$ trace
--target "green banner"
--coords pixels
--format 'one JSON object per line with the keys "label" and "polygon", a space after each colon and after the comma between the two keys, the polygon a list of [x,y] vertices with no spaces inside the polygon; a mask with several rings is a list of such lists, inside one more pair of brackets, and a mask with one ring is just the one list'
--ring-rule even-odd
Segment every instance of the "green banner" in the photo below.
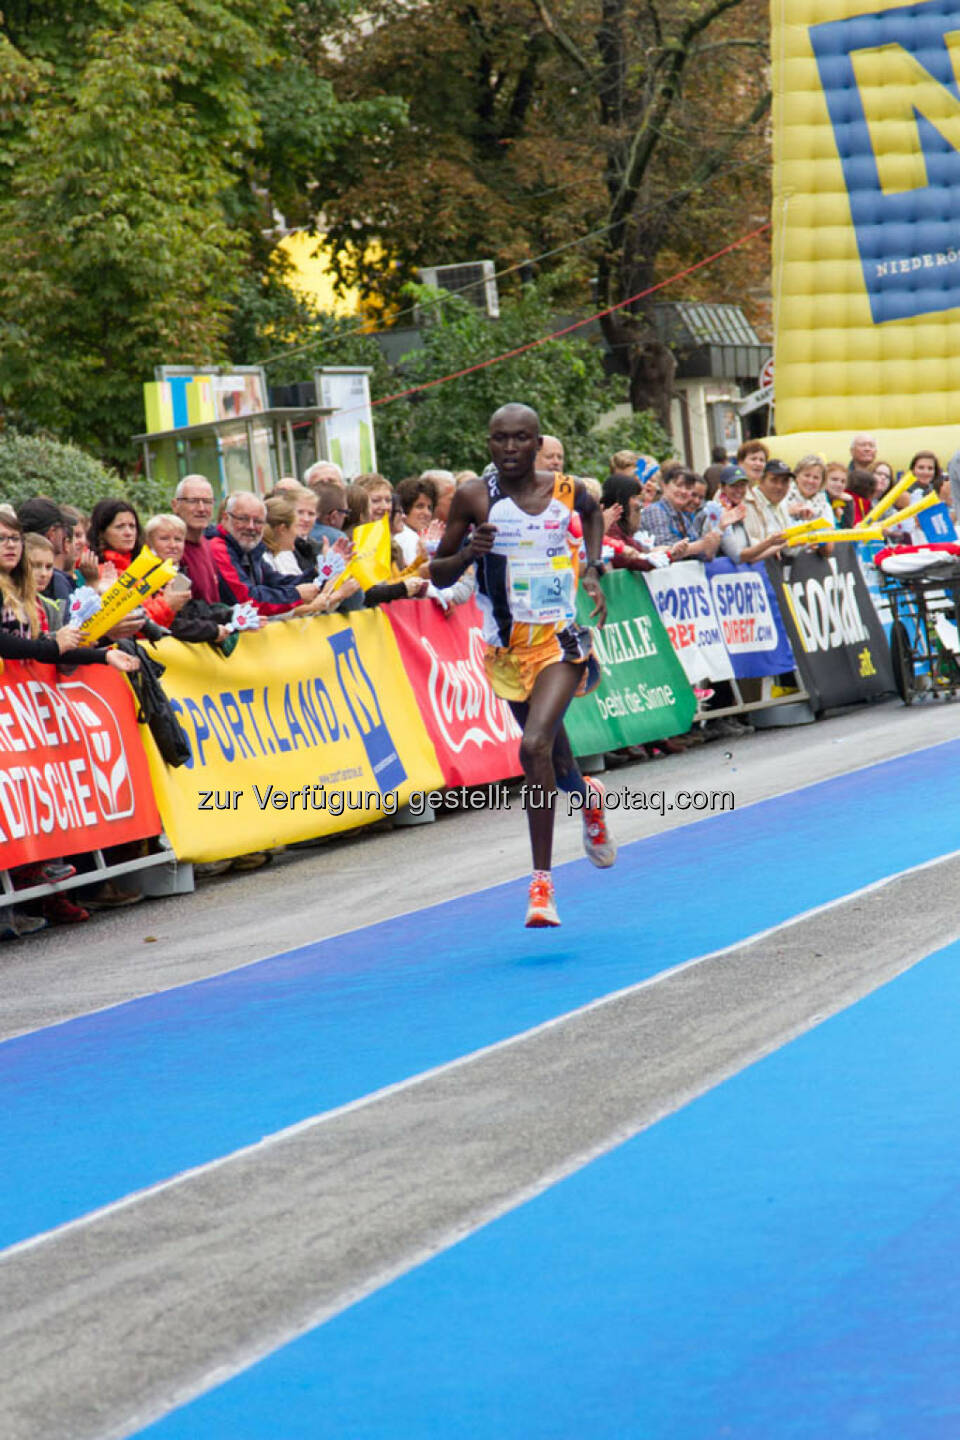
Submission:
{"label": "green banner", "polygon": [[[572,702],[564,721],[575,755],[593,754],[685,733],[691,725],[696,709],[696,699],[641,575],[624,570],[607,572],[601,582],[608,608],[605,628],[593,630],[594,648],[602,670],[602,682],[595,692]],[[578,597],[578,620],[588,625],[593,603],[581,586]]]}

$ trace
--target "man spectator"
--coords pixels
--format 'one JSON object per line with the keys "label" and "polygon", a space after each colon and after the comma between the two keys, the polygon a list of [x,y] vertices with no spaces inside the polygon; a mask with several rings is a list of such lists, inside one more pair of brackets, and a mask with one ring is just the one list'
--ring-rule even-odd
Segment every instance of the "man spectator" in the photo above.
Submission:
{"label": "man spectator", "polygon": [[556,474],[564,473],[565,452],[562,442],[556,436],[544,434],[541,437],[536,459],[536,466],[538,470],[549,471]]}
{"label": "man spectator", "polygon": [[178,485],[172,503],[172,510],[186,525],[186,535],[181,567],[190,578],[193,597],[213,606],[223,600],[231,603],[232,595],[222,591],[210,541],[206,533],[211,524],[214,507],[214,491],[208,480],[200,474],[187,475]]}
{"label": "man spectator", "polygon": [[724,473],[728,467],[728,461],[726,449],[723,445],[714,445],[711,451],[711,463],[704,472],[704,479],[707,484],[709,494],[714,494],[722,482]]}
{"label": "man spectator", "polygon": [[252,602],[262,616],[285,614],[316,598],[319,589],[314,583],[295,585],[292,579],[270,571],[265,567],[263,535],[266,513],[265,503],[253,492],[234,492],[228,498],[222,523],[209,544],[220,580],[229,592],[232,603]]}
{"label": "man spectator", "polygon": [[349,511],[346,487],[341,483],[325,481],[311,486],[317,496],[317,518],[310,535],[311,540],[323,546],[324,539],[332,545],[343,536],[345,521]]}
{"label": "man spectator", "polygon": [[22,502],[16,508],[17,518],[25,533],[39,535],[48,541],[53,551],[54,569],[49,592],[50,598],[57,602],[69,598],[75,587],[68,561],[65,545],[68,522],[55,502],[48,497],[39,495]]}
{"label": "man spectator", "polygon": [[862,433],[855,436],[851,443],[851,459],[847,471],[851,474],[854,470],[871,471],[877,457],[877,443],[875,438],[868,434]]}
{"label": "man spectator", "polygon": [[693,472],[681,468],[664,470],[662,499],[648,506],[641,513],[641,527],[652,535],[655,546],[666,546],[672,560],[691,559],[714,560],[720,546],[719,532],[710,532],[698,537],[695,519],[688,509],[700,477]]}
{"label": "man spectator", "polygon": [[343,473],[340,466],[331,461],[319,460],[309,467],[304,476],[304,484],[311,488],[316,490],[321,484],[330,483],[343,486],[344,480]]}
{"label": "man spectator", "polygon": [[[344,538],[344,526],[349,510],[346,488],[341,481],[323,480],[309,484],[317,496],[317,518],[308,538],[322,549]],[[364,608],[364,595],[361,589],[343,601],[339,608],[341,613]],[[309,478],[322,464],[339,473],[339,469],[330,462],[319,462],[306,473]]]}

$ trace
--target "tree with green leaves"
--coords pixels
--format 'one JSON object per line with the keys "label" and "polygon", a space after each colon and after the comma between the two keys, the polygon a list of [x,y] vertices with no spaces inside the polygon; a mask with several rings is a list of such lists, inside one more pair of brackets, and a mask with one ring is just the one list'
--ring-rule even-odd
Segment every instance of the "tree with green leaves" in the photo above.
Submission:
{"label": "tree with green leaves", "polygon": [[130,458],[129,437],[143,427],[141,386],[159,363],[204,364],[247,361],[235,348],[258,323],[251,313],[291,303],[264,231],[274,225],[277,204],[300,205],[358,128],[388,125],[403,115],[402,103],[393,99],[340,105],[328,78],[316,74],[291,43],[293,18],[285,0],[98,0],[67,8],[55,0],[5,0],[0,25],[0,244],[6,259],[0,278],[0,399],[8,418],[77,440],[122,463]]}
{"label": "tree with green leaves", "polygon": [[[556,250],[579,258],[580,297],[592,277],[599,309],[621,305],[662,278],[756,227],[766,215],[768,18],[762,0],[501,0],[436,0],[427,13],[400,0],[373,0],[364,29],[346,27],[336,61],[344,95],[402,94],[410,104],[411,126],[392,134],[389,145],[361,146],[325,192],[323,208],[343,279],[374,291],[403,281],[415,266],[492,257],[503,269]],[[648,297],[604,318],[606,336],[629,381],[632,403],[667,418],[673,369],[671,353],[657,338]],[[766,272],[766,248],[762,240],[742,256],[690,283],[683,293],[737,299]],[[375,235],[398,263],[396,276],[384,275],[365,246]]]}

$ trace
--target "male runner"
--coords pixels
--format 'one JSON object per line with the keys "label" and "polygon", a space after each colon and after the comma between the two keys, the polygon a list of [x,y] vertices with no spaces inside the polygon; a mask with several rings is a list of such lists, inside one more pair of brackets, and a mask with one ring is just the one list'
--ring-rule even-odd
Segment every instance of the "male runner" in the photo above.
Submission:
{"label": "male runner", "polygon": [[562,721],[571,699],[599,684],[599,667],[592,653],[591,630],[576,624],[577,542],[567,535],[573,509],[581,515],[587,562],[581,583],[595,604],[590,618],[603,626],[607,606],[599,583],[603,512],[584,487],[570,477],[536,469],[540,422],[535,411],[523,404],[509,404],[496,411],[489,424],[489,448],[493,464],[480,478],[465,483],[456,490],[444,535],[429,568],[438,589],[449,586],[476,561],[477,600],[483,615],[486,671],[494,692],[508,701],[522,729],[520,759],[527,782],[527,811],[533,859],[527,927],[558,926],[551,872],[556,787],[580,795],[583,805],[585,852],[602,869],[614,864],[617,846],[608,832],[602,806],[603,786],[580,775]]}

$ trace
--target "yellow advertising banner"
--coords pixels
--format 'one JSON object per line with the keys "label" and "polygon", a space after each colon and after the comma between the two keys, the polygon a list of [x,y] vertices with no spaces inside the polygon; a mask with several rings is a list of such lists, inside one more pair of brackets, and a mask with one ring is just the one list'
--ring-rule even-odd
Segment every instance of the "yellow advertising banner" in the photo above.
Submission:
{"label": "yellow advertising banner", "polygon": [[945,460],[957,443],[960,390],[960,12],[956,0],[887,4],[865,0],[773,0],[775,378],[777,431],[797,444],[775,442],[788,459],[800,448],[826,451],[829,459],[846,457],[838,442],[859,431],[880,432],[882,457],[905,464],[912,449],[933,445]]}
{"label": "yellow advertising banner", "polygon": [[334,615],[273,623],[259,632],[244,634],[228,659],[211,645],[190,645],[167,638],[150,649],[166,669],[161,682],[191,743],[191,763],[174,769],[165,765],[146,727],[141,727],[163,825],[179,858],[197,861],[217,860],[352,828],[395,813],[413,792],[442,788],[444,781],[433,745],[427,735],[388,620],[377,610],[345,618]]}

